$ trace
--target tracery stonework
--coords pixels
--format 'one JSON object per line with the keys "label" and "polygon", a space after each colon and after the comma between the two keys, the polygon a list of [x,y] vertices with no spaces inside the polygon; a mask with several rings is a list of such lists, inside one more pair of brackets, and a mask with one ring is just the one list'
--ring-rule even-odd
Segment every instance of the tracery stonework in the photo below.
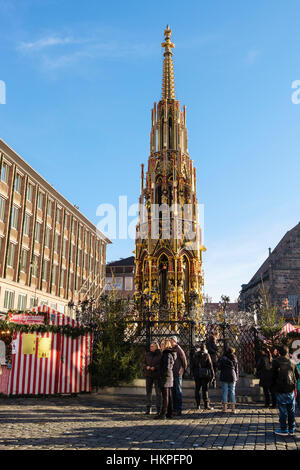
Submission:
{"label": "tracery stonework", "polygon": [[201,241],[201,231],[198,219],[198,204],[196,194],[196,171],[188,152],[188,142],[186,124],[186,108],[180,109],[180,103],[175,98],[174,76],[171,31],[168,25],[164,33],[166,39],[162,44],[164,51],[162,93],[162,98],[158,104],[154,103],[152,111],[152,124],[150,136],[150,153],[147,170],[144,175],[144,165],[141,165],[141,186],[139,218],[136,230],[135,260],[136,264],[135,285],[137,299],[143,299],[147,309],[153,312],[153,317],[157,320],[165,319],[176,320],[187,318],[192,318],[199,321],[201,313],[203,280],[202,267],[202,252],[206,250]]}

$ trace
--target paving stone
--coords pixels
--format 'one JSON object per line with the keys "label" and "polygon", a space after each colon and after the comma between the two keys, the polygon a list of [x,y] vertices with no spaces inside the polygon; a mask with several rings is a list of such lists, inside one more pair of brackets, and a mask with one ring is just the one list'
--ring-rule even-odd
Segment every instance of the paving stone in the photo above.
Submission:
{"label": "paving stone", "polygon": [[94,449],[125,450],[154,449],[161,450],[165,449],[216,450],[300,450],[299,438],[278,438],[273,432],[278,425],[278,410],[262,410],[262,405],[255,403],[240,404],[237,415],[224,414],[220,412],[222,406],[216,402],[214,411],[195,413],[192,403],[188,404],[181,417],[159,422],[144,414],[144,402],[141,397],[86,394],[75,397],[50,397],[46,399],[34,398],[0,398],[0,416],[1,420],[0,435],[0,450],[78,449],[83,450]]}

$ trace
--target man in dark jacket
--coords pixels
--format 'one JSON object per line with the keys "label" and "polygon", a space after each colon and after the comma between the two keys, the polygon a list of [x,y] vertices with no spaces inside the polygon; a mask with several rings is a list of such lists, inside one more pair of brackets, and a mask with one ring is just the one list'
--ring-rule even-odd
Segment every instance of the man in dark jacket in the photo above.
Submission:
{"label": "man in dark jacket", "polygon": [[265,407],[269,407],[272,399],[272,408],[276,408],[276,397],[274,392],[272,388],[272,354],[268,348],[262,348],[261,355],[256,365],[257,375],[260,380],[259,384],[263,389],[264,394],[265,398]]}
{"label": "man in dark jacket", "polygon": [[160,414],[161,404],[161,394],[159,384],[159,368],[161,357],[161,351],[158,343],[154,342],[150,344],[150,351],[147,352],[144,358],[142,365],[146,381],[146,413],[147,415],[151,414],[152,408],[152,394],[153,386],[154,384],[156,395],[156,405],[157,413]]}
{"label": "man in dark jacket", "polygon": [[273,360],[272,365],[272,385],[276,395],[277,404],[279,409],[279,415],[280,429],[275,430],[275,434],[282,435],[294,435],[296,426],[295,417],[295,390],[299,374],[296,364],[289,358],[289,350],[287,346],[282,346],[278,349],[279,353],[279,357]]}
{"label": "man in dark jacket", "polygon": [[173,404],[173,414],[179,416],[181,415],[182,411],[182,378],[184,373],[187,368],[187,361],[186,356],[182,348],[178,345],[176,337],[171,337],[170,340],[173,349],[176,353],[177,356],[174,365],[173,370],[174,378],[174,382],[172,390]]}
{"label": "man in dark jacket", "polygon": [[213,409],[209,404],[208,389],[208,385],[214,378],[214,370],[212,362],[205,345],[201,343],[199,350],[194,354],[191,365],[191,370],[194,377],[195,383],[195,397],[196,405],[197,409],[200,409],[200,390],[202,387],[202,395],[204,403],[204,409],[208,410]]}

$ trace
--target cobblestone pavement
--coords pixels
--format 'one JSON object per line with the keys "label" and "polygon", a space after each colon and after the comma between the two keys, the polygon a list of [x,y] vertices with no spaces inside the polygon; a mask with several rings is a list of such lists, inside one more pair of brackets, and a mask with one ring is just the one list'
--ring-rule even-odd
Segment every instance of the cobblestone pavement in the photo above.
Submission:
{"label": "cobblestone pavement", "polygon": [[[300,450],[300,432],[294,437],[280,437],[274,435],[273,430],[278,428],[278,410],[263,408],[261,403],[247,403],[238,405],[236,414],[221,412],[221,403],[213,403],[214,410],[205,411],[193,409],[193,399],[185,400],[185,409],[182,416],[161,422],[154,419],[154,415],[148,416],[144,415],[144,399],[140,396],[101,396],[101,394],[89,394],[72,397],[29,398],[0,398],[0,450],[70,450],[79,449],[132,450],[149,449],[162,450],[166,449],[199,450],[207,449],[240,450]],[[299,411],[296,421],[299,427]]]}

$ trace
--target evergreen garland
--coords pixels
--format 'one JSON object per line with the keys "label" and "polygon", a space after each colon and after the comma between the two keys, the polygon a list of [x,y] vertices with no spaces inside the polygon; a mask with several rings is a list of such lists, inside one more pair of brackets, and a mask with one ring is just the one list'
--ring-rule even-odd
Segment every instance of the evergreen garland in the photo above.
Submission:
{"label": "evergreen garland", "polygon": [[70,325],[53,325],[49,324],[49,314],[44,312],[36,312],[38,313],[27,311],[11,311],[8,313],[21,314],[27,314],[31,316],[44,316],[44,324],[20,324],[8,321],[9,315],[6,316],[6,320],[0,320],[0,330],[9,331],[13,334],[14,332],[33,333],[47,333],[62,334],[73,338],[73,339],[83,335],[94,330],[90,327],[85,326],[77,327],[73,327]]}

